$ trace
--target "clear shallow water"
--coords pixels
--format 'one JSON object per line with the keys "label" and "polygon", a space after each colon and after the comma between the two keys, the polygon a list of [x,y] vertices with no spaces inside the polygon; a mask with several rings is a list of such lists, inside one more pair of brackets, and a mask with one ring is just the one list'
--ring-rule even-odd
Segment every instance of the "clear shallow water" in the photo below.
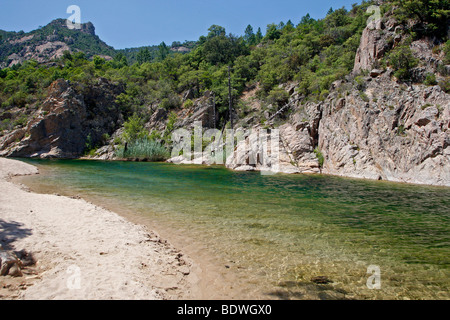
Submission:
{"label": "clear shallow water", "polygon": [[[270,298],[313,298],[326,299],[345,298],[370,299],[450,299],[450,188],[443,188],[357,180],[326,176],[292,175],[263,176],[258,173],[229,171],[221,167],[180,166],[158,163],[112,162],[54,160],[26,160],[46,171],[45,175],[31,178],[45,189],[54,191],[63,190],[69,193],[90,196],[150,219],[173,230],[193,242],[205,245],[212,254],[231,262],[231,267],[239,268],[244,284]],[[381,271],[381,290],[369,290],[366,285],[368,265],[378,265]],[[311,277],[326,276],[334,282],[327,285],[312,284]]]}

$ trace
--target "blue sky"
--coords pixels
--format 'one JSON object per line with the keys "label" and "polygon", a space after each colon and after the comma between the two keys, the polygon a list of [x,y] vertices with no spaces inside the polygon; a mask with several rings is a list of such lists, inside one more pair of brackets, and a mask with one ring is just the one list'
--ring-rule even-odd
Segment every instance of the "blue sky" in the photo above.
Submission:
{"label": "blue sky", "polygon": [[81,22],[91,21],[95,25],[97,35],[108,44],[118,49],[158,44],[164,41],[169,45],[174,41],[196,40],[202,35],[206,35],[209,27],[214,23],[225,27],[228,33],[243,35],[245,29],[248,24],[252,25],[256,31],[259,26],[264,32],[268,23],[286,22],[290,19],[294,24],[298,23],[302,16],[308,13],[314,18],[323,18],[330,7],[337,8],[344,6],[350,10],[352,3],[360,3],[360,0],[314,0],[310,1],[298,0],[161,0],[129,0],[125,1],[105,0],[45,0],[0,0],[0,29],[11,31],[17,31],[21,30],[28,32],[46,24],[57,18],[67,18],[71,15],[66,13],[68,5],[78,5],[81,10]]}

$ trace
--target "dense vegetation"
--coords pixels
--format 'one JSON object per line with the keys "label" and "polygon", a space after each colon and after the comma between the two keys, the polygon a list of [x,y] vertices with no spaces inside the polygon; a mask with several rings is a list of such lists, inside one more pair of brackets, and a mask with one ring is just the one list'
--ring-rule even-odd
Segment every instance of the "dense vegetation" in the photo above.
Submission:
{"label": "dense vegetation", "polygon": [[[237,113],[245,115],[246,105],[238,100],[245,89],[252,86],[258,88],[257,97],[277,110],[287,102],[288,96],[284,90],[279,89],[279,84],[295,81],[299,83],[298,92],[306,99],[324,99],[328,95],[330,86],[335,81],[348,75],[353,68],[355,55],[368,17],[366,10],[371,3],[365,1],[360,5],[355,4],[349,11],[344,8],[329,11],[324,19],[316,20],[306,15],[295,26],[291,21],[268,25],[264,36],[260,29],[255,33],[252,26],[247,27],[243,37],[227,34],[223,27],[215,25],[210,27],[206,36],[202,36],[197,42],[185,43],[192,51],[185,54],[174,52],[165,44],[136,50],[129,49],[116,52],[113,61],[107,61],[97,56],[92,59],[82,52],[72,54],[68,52],[53,65],[45,65],[32,61],[0,71],[0,130],[25,125],[27,117],[45,97],[46,88],[56,79],[63,78],[83,86],[88,85],[100,77],[123,84],[126,89],[116,100],[131,127],[127,134],[138,134],[133,139],[123,138],[130,143],[151,139],[139,135],[139,124],[145,122],[157,108],[162,107],[170,111],[192,104],[192,100],[182,101],[182,94],[190,89],[193,99],[200,97],[207,90],[214,92],[218,111],[218,125],[224,124],[228,118],[228,67],[231,66],[232,100]],[[442,21],[448,21],[448,0],[418,1],[396,0],[384,6],[384,12],[399,4],[398,19],[417,18],[427,31],[434,30],[437,34],[441,34]],[[407,79],[409,70],[416,64],[406,45],[387,54],[387,63],[395,67],[399,79]],[[22,117],[12,117],[7,114],[16,108],[21,110]],[[426,8],[418,12],[415,6],[416,1]],[[443,47],[449,61],[449,42]],[[417,30],[409,30],[413,36],[417,37]]]}

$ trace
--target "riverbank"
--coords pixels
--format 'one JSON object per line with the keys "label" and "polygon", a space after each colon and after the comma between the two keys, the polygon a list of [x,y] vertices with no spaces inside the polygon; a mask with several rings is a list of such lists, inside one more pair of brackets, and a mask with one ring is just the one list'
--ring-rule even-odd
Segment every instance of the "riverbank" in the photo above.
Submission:
{"label": "riverbank", "polygon": [[0,243],[4,249],[14,252],[25,252],[37,262],[33,265],[24,268],[22,277],[14,278],[10,276],[1,277],[0,299],[188,299],[198,295],[198,278],[193,262],[156,233],[144,227],[130,222],[113,212],[104,209],[83,200],[54,195],[35,194],[9,180],[14,176],[39,174],[36,167],[14,160],[0,158]]}

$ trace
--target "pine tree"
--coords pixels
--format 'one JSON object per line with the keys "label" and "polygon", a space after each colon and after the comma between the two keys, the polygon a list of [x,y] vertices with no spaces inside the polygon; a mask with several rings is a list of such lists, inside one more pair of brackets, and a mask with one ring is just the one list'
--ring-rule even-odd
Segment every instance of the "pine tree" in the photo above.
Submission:
{"label": "pine tree", "polygon": [[151,62],[152,58],[152,56],[148,48],[141,48],[137,55],[137,60],[139,64],[142,64],[146,62]]}
{"label": "pine tree", "polygon": [[256,37],[254,33],[253,28],[251,25],[248,25],[245,31],[244,39],[248,45],[254,45],[255,43]]}
{"label": "pine tree", "polygon": [[262,40],[263,39],[263,35],[260,27],[259,27],[255,36],[255,44],[259,44]]}
{"label": "pine tree", "polygon": [[164,43],[166,42],[162,42],[158,47],[158,59],[162,61],[170,54],[170,50],[166,44]]}

